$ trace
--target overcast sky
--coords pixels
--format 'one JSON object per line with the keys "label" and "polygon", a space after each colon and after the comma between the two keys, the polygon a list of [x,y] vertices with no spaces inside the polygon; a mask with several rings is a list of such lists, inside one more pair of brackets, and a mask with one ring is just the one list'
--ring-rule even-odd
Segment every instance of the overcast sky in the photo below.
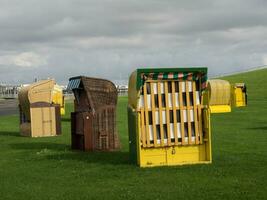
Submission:
{"label": "overcast sky", "polygon": [[210,75],[225,73],[249,69],[256,66],[267,65],[267,0],[203,0],[199,1],[181,0],[134,0],[130,1],[122,0],[0,0],[0,82],[13,83],[23,83],[32,82],[35,77],[41,79],[49,77],[54,78],[61,84],[66,84],[70,76],[83,75],[101,77],[113,80],[122,79],[128,79],[129,74],[138,67],[178,67],[207,66]]}

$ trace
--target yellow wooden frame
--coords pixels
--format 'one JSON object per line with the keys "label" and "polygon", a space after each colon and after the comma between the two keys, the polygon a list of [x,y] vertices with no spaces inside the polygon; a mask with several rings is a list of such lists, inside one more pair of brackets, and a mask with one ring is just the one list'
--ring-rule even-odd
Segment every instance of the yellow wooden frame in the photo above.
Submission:
{"label": "yellow wooden frame", "polygon": [[[210,121],[210,111],[208,108],[204,108],[201,104],[197,105],[196,100],[196,84],[193,80],[191,85],[193,96],[190,100],[189,82],[184,80],[186,98],[184,99],[182,91],[183,91],[183,82],[176,80],[168,81],[170,80],[160,81],[162,80],[154,81],[145,81],[143,89],[144,108],[137,108],[138,117],[137,118],[137,122],[139,133],[137,139],[137,151],[138,155],[137,160],[138,164],[142,167],[146,167],[168,165],[178,165],[204,163],[211,163],[211,144]],[[158,139],[156,135],[156,124],[155,119],[156,112],[159,112],[158,116],[160,129],[160,144],[158,144]],[[163,118],[162,111],[165,111],[165,115],[167,130],[167,141],[165,142],[163,126]],[[175,95],[175,81],[177,81],[179,85],[179,91],[178,95],[179,101],[179,106],[176,106]],[[180,113],[181,135],[180,142],[178,136],[178,127],[176,111]],[[173,132],[174,138],[171,138],[170,127],[170,117],[169,112],[173,111]],[[154,84],[156,84],[158,101],[158,108],[155,107],[154,90]],[[162,83],[165,96],[165,108],[162,103],[161,87]],[[148,97],[147,84],[150,88],[150,92],[151,106],[149,107],[147,101]],[[152,125],[153,135],[153,142],[150,142],[149,125]],[[193,116],[192,116],[194,123],[193,130],[191,127],[191,114],[193,110]],[[152,124],[149,124],[149,112],[152,112]],[[185,134],[185,124],[187,124],[187,137]],[[169,94],[171,95],[171,99],[172,107],[170,107]],[[168,91],[168,85],[170,81],[171,91]],[[187,112],[187,119],[184,118],[184,112]],[[186,105],[182,105],[185,99]],[[193,141],[193,131],[195,139]]]}

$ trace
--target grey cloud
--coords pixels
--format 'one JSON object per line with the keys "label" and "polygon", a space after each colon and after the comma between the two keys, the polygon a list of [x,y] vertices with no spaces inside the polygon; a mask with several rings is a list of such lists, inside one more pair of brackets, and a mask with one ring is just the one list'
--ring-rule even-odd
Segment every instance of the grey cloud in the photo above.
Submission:
{"label": "grey cloud", "polygon": [[83,74],[111,79],[126,79],[132,70],[141,66],[155,67],[200,66],[208,66],[211,75],[227,72],[241,70],[260,65],[265,64],[267,39],[267,3],[263,0],[240,0],[232,1],[228,0],[220,1],[209,0],[201,1],[170,1],[153,0],[135,1],[113,0],[95,1],[74,0],[44,1],[28,0],[24,1],[16,0],[12,1],[0,0],[0,59],[12,55],[18,55],[32,51],[35,55],[35,63],[42,63],[42,65],[31,68],[20,67],[14,64],[0,63],[0,81],[24,82],[31,81],[35,77],[43,78],[54,77],[60,82],[65,83],[70,76]]}

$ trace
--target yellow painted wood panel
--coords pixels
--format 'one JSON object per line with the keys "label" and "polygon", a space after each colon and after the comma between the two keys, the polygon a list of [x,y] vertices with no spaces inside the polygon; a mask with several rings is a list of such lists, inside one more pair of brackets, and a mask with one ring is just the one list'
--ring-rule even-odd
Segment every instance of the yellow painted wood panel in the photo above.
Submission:
{"label": "yellow painted wood panel", "polygon": [[32,108],[30,109],[31,119],[31,136],[34,137],[39,137],[43,135],[43,131],[42,120],[43,116],[42,115],[42,109],[40,108]]}
{"label": "yellow painted wood panel", "polygon": [[52,136],[56,135],[56,125],[55,108],[53,107],[42,107],[40,108],[31,108],[31,127],[32,137]]}

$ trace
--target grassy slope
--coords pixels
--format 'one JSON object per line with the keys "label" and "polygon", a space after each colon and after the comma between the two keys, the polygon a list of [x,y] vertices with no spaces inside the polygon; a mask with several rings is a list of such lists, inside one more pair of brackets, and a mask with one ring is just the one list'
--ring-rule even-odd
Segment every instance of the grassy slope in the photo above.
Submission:
{"label": "grassy slope", "polygon": [[18,131],[18,116],[0,117],[0,199],[126,199],[177,199],[177,197],[188,199],[265,199],[267,194],[267,85],[264,81],[267,76],[267,69],[233,76],[226,79],[234,82],[245,81],[248,87],[249,107],[241,109],[235,109],[232,113],[212,115],[213,151],[213,165],[199,165],[176,167],[167,167],[143,169],[128,164],[128,154],[127,117],[126,113],[127,99],[123,97],[119,99],[118,114],[118,127],[123,147],[121,152],[109,153],[84,153],[70,150],[70,130],[69,113],[73,106],[68,103],[68,111],[62,122],[63,130],[63,135],[58,137],[44,138],[28,138],[20,137]]}

